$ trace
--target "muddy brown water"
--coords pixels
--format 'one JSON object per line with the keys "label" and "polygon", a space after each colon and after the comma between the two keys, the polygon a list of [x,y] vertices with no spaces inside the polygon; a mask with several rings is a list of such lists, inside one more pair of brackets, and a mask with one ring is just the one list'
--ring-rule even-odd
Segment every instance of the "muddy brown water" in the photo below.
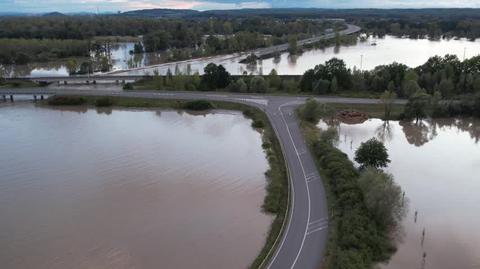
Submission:
{"label": "muddy brown water", "polygon": [[[329,126],[339,129],[338,147],[353,160],[355,151],[361,143],[375,136],[385,142],[392,162],[386,170],[394,175],[395,179],[404,190],[409,201],[409,211],[402,224],[402,229],[399,237],[398,250],[389,263],[380,265],[385,269],[428,268],[434,269],[469,268],[480,268],[480,197],[480,121],[471,119],[451,119],[427,120],[418,123],[392,121],[388,124],[378,119],[371,119],[362,124],[350,125],[333,121],[321,121],[319,125],[323,130]],[[418,214],[415,222],[415,210]]]}
{"label": "muddy brown water", "polygon": [[265,194],[265,172],[269,167],[261,147],[261,135],[250,127],[251,122],[238,112],[217,111],[203,116],[174,111],[130,110],[97,111],[93,109],[51,109],[26,103],[7,104],[2,103],[0,110],[0,267],[6,269],[41,268],[50,269],[80,268],[246,268],[258,254],[264,243],[272,218],[260,211]]}

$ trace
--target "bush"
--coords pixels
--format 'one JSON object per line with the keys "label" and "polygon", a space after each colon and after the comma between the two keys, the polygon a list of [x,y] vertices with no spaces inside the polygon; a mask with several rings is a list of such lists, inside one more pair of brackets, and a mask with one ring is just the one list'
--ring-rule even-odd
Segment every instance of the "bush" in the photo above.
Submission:
{"label": "bush", "polygon": [[259,119],[255,119],[252,123],[252,127],[255,128],[263,128],[265,125],[263,121],[264,120]]}
{"label": "bush", "polygon": [[309,98],[306,102],[304,106],[300,109],[300,114],[303,119],[307,121],[312,123],[316,123],[319,119],[320,115],[320,106],[318,102],[314,99],[313,98]]}
{"label": "bush", "polygon": [[183,106],[184,109],[200,111],[203,110],[207,110],[212,109],[214,108],[213,104],[208,101],[204,100],[196,100],[194,101],[190,101],[185,103]]}
{"label": "bush", "polygon": [[131,83],[127,83],[123,86],[123,90],[133,90],[134,88],[132,84]]}
{"label": "bush", "polygon": [[113,105],[113,100],[112,102],[111,98],[107,97],[103,97],[101,98],[100,98],[95,101],[95,105],[98,107],[108,107]]}
{"label": "bush", "polygon": [[48,104],[51,105],[55,106],[64,105],[72,106],[75,105],[82,105],[86,103],[86,99],[82,97],[70,96],[53,96],[48,99]]}
{"label": "bush", "polygon": [[264,78],[260,76],[256,76],[252,78],[250,82],[250,92],[261,93],[265,93],[267,90],[268,86]]}

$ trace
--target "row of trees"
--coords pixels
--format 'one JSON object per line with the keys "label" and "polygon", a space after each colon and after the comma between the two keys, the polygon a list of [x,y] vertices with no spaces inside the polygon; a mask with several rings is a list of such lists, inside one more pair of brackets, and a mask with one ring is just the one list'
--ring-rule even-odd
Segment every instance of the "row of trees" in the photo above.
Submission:
{"label": "row of trees", "polygon": [[103,15],[98,16],[24,17],[0,17],[0,38],[51,39],[88,39],[98,36],[136,36],[143,35],[157,31],[166,31],[175,41],[175,46],[181,46],[193,39],[200,43],[202,36],[214,34],[227,35],[243,31],[275,36],[279,37],[290,34],[304,34],[311,35],[321,33],[327,28],[334,28],[336,23],[329,21],[290,19],[278,19],[270,17],[255,16],[244,18],[224,18],[180,19],[176,18],[164,19]]}
{"label": "row of trees", "polygon": [[416,68],[410,68],[405,65],[396,63],[379,66],[370,71],[349,70],[343,60],[334,58],[307,71],[303,75],[299,86],[301,91],[319,94],[333,93],[334,94],[340,91],[355,91],[360,92],[364,91],[381,92],[388,90],[396,93],[398,97],[405,98],[410,97],[420,89],[425,89],[427,93],[432,94],[438,92],[444,97],[449,98],[456,95],[468,94],[480,92],[480,55],[460,62],[457,56],[451,55],[447,55],[444,57],[436,56],[432,57],[424,64]]}
{"label": "row of trees", "polygon": [[204,69],[204,74],[200,76],[198,73],[192,74],[189,68],[183,73],[177,67],[174,72],[168,70],[166,76],[160,76],[157,72],[137,84],[140,87],[152,88],[158,90],[181,90],[202,91],[225,90],[233,92],[248,93],[264,93],[278,91],[290,92],[292,93],[297,91],[298,80],[296,77],[286,78],[280,77],[274,69],[268,76],[251,76],[247,75],[239,76],[233,76],[221,65],[210,63]]}
{"label": "row of trees", "polygon": [[480,20],[476,19],[436,19],[430,20],[422,18],[420,19],[411,19],[407,18],[403,19],[379,19],[364,18],[356,20],[356,21],[364,30],[375,35],[382,36],[389,34],[400,37],[421,38],[426,38],[437,39],[445,37],[465,37],[471,40],[475,40],[476,38],[480,38]]}
{"label": "row of trees", "polygon": [[25,64],[32,61],[44,61],[75,56],[88,57],[89,55],[89,42],[81,40],[62,40],[46,39],[40,40],[18,39],[0,39],[0,64]]}
{"label": "row of trees", "polygon": [[[355,161],[361,166],[357,169],[346,155],[333,145],[338,139],[338,134],[335,129],[329,129],[320,133],[320,139],[313,139],[313,153],[321,165],[331,192],[330,198],[332,216],[330,220],[331,237],[326,262],[326,268],[371,268],[376,262],[386,262],[395,250],[394,238],[391,234],[399,228],[401,220],[405,216],[407,203],[404,198],[403,192],[400,186],[396,184],[392,175],[384,172],[383,168],[387,167],[390,162],[387,150],[383,143],[374,138],[362,143],[355,153]],[[299,114],[303,120],[312,125],[317,125],[318,117],[325,108],[314,99],[310,99],[299,109]]]}

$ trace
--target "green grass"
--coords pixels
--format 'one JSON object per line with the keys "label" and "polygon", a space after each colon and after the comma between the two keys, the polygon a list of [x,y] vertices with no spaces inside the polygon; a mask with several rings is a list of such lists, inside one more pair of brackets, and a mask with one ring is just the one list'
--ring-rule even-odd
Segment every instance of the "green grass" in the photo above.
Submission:
{"label": "green grass", "polygon": [[[277,238],[281,236],[283,225],[288,214],[288,199],[289,185],[287,177],[287,170],[280,144],[267,116],[264,112],[259,109],[242,104],[228,102],[214,101],[208,101],[209,106],[216,109],[232,110],[241,111],[245,117],[252,120],[252,127],[262,132],[262,147],[266,154],[270,169],[264,173],[267,179],[266,194],[262,208],[264,212],[274,215],[274,219],[272,223],[264,245],[260,253],[248,268],[258,268],[267,259],[275,252],[271,251],[277,242]],[[183,100],[161,99],[129,98],[127,97],[107,97],[112,106],[121,107],[177,109],[183,109],[193,103],[196,107],[199,101],[206,102],[201,100],[193,101]],[[86,105],[94,106],[105,97],[78,96],[59,96],[48,98],[47,105],[51,99],[59,98],[68,103],[67,99],[76,100],[82,99]]]}
{"label": "green grass", "polygon": [[6,81],[0,82],[0,88],[28,88],[37,87],[41,86],[37,83],[29,80],[10,80]]}

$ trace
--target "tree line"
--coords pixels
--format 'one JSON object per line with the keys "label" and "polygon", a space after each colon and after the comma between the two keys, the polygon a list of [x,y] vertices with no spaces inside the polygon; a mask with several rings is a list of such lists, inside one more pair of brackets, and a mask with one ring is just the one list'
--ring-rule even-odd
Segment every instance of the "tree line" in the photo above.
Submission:
{"label": "tree line", "polygon": [[54,58],[62,58],[74,56],[88,56],[89,42],[96,45],[95,38],[109,36],[143,36],[143,42],[136,43],[135,50],[131,53],[152,52],[171,50],[169,60],[182,60],[188,58],[243,51],[287,42],[290,37],[303,38],[322,33],[328,28],[338,27],[338,23],[330,21],[306,20],[281,20],[268,17],[254,17],[241,19],[221,18],[195,19],[160,19],[103,15],[97,16],[18,17],[0,17],[0,50],[3,51],[0,60],[1,64],[25,63],[31,61],[43,61]]}
{"label": "tree line", "polygon": [[457,56],[451,55],[447,55],[443,57],[437,56],[432,57],[424,64],[415,68],[410,68],[405,65],[397,63],[378,66],[370,71],[363,71],[355,69],[348,69],[344,61],[336,58],[331,59],[323,64],[319,64],[314,68],[306,71],[302,77],[299,87],[301,91],[319,94],[335,94],[343,91],[366,92],[364,91],[381,93],[386,90],[394,92],[398,97],[405,98],[409,98],[420,89],[424,89],[429,94],[440,93],[443,98],[450,98],[457,95],[470,94],[480,92],[480,55],[460,62]]}

